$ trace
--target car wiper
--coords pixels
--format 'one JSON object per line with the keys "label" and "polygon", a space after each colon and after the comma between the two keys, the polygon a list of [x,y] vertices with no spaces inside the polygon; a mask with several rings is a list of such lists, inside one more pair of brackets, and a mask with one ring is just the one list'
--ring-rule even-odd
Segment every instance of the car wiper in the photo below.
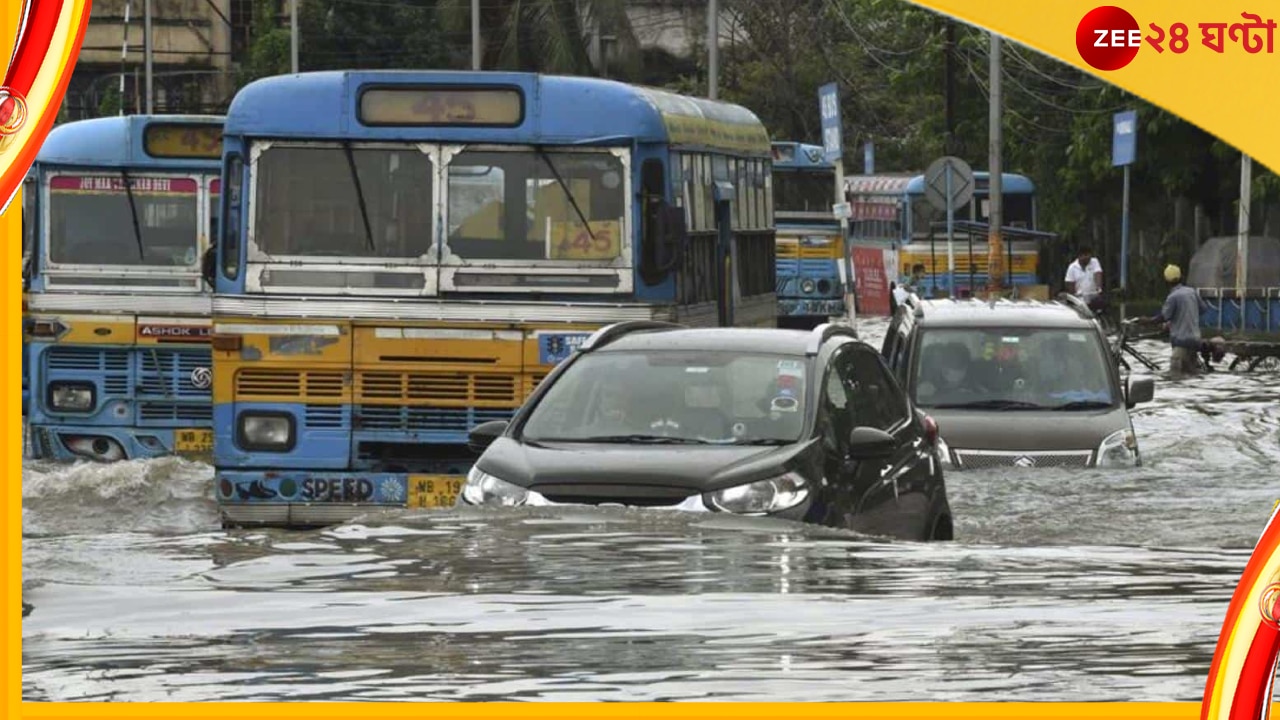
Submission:
{"label": "car wiper", "polygon": [[132,190],[132,185],[130,176],[127,170],[122,168],[120,172],[125,188],[125,190],[131,212],[132,222],[140,260],[145,264],[145,250],[142,238],[136,205],[135,199]]}
{"label": "car wiper", "polygon": [[552,173],[554,178],[568,199],[573,209],[582,223],[592,241],[596,238],[592,232],[590,224],[578,204],[569,187],[560,174],[551,160],[550,155],[540,146],[535,149],[543,159]]}
{"label": "car wiper", "polygon": [[622,435],[606,435],[556,440],[560,442],[605,443],[632,443],[655,444],[709,444],[705,441],[691,438],[672,437],[640,434],[626,434]]}
{"label": "car wiper", "polygon": [[736,440],[729,444],[735,445],[752,446],[782,446],[791,444],[793,441],[776,438],[753,438],[749,439],[744,439]]}
{"label": "car wiper", "polygon": [[1045,406],[1035,403],[1023,401],[1003,399],[997,399],[956,403],[939,404],[934,406],[939,409],[982,409],[1005,410],[1017,410],[1024,409],[1029,410],[1046,409]]}
{"label": "car wiper", "polygon": [[1057,411],[1068,411],[1094,409],[1106,409],[1112,407],[1112,403],[1108,402],[1092,400],[1083,400],[1079,401],[1073,401],[1052,407],[1051,409]]}
{"label": "car wiper", "polygon": [[365,232],[368,250],[372,253],[376,253],[376,249],[372,235],[366,203],[354,158],[350,141],[344,141],[342,145],[345,153],[351,177],[355,187],[357,199]]}

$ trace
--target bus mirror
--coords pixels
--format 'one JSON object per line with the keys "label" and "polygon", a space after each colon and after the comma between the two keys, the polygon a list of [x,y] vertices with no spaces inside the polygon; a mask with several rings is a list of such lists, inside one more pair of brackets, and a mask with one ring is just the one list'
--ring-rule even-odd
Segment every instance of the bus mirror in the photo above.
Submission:
{"label": "bus mirror", "polygon": [[662,238],[669,252],[677,252],[683,249],[687,242],[687,230],[685,213],[682,207],[663,204],[661,218]]}
{"label": "bus mirror", "polygon": [[648,285],[655,285],[663,281],[681,260],[688,241],[687,227],[683,208],[661,202],[656,207],[655,217],[656,231],[652,236],[651,247],[645,247],[641,254],[640,274]]}

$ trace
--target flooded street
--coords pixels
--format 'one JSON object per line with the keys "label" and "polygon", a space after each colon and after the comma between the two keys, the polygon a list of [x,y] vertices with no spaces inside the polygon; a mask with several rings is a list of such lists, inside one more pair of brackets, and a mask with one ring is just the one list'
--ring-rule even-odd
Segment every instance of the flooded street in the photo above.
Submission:
{"label": "flooded street", "polygon": [[[1276,373],[1220,373],[1175,384],[1158,377],[1155,401],[1133,411],[1145,466],[1132,471],[1056,470],[950,473],[946,479],[958,538],[952,543],[885,542],[833,531],[733,517],[616,510],[452,511],[381,517],[317,532],[220,531],[208,467],[175,459],[111,465],[24,466],[24,599],[35,608],[24,620],[24,695],[27,700],[161,701],[238,700],[847,700],[1198,701],[1230,594],[1279,493],[1280,415]],[[858,329],[878,348],[884,322],[862,321]],[[1168,350],[1157,342],[1142,344],[1164,364]]]}

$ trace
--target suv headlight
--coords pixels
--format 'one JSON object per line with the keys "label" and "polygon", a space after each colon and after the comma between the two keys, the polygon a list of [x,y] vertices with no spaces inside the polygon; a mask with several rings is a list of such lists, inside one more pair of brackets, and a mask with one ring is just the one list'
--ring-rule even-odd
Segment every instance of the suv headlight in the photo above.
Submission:
{"label": "suv headlight", "polygon": [[807,279],[802,281],[801,286],[802,292],[806,294],[810,294],[814,292],[816,286],[813,280]]}
{"label": "suv headlight", "polygon": [[1133,467],[1138,464],[1139,456],[1136,438],[1131,430],[1126,429],[1113,433],[1103,440],[1098,449],[1097,467]]}
{"label": "suv headlight", "polygon": [[55,382],[50,385],[48,393],[49,403],[52,409],[62,411],[83,412],[91,410],[94,405],[94,386],[88,383],[70,382]]}
{"label": "suv headlight", "polygon": [[247,412],[239,415],[239,445],[246,449],[275,451],[280,452],[289,450],[294,445],[294,421],[291,415],[276,413],[259,413]]}
{"label": "suv headlight", "polygon": [[779,512],[796,506],[809,497],[809,489],[806,480],[795,472],[789,472],[777,477],[742,485],[727,488],[707,494],[708,503],[718,510],[737,514],[758,515]]}
{"label": "suv headlight", "polygon": [[467,504],[506,507],[513,507],[523,505],[529,496],[528,490],[484,472],[473,466],[462,489],[460,496]]}

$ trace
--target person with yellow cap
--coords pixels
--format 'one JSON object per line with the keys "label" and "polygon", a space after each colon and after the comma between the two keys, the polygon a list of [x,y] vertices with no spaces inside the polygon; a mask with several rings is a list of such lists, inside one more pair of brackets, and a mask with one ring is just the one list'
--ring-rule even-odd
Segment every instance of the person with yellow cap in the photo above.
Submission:
{"label": "person with yellow cap", "polygon": [[1200,331],[1200,318],[1207,305],[1196,290],[1183,284],[1181,268],[1174,264],[1169,264],[1164,271],[1164,278],[1170,290],[1161,310],[1150,319],[1154,322],[1164,322],[1170,334],[1171,349],[1170,362],[1170,373],[1176,376],[1195,374],[1201,370],[1196,355],[1203,349]]}

